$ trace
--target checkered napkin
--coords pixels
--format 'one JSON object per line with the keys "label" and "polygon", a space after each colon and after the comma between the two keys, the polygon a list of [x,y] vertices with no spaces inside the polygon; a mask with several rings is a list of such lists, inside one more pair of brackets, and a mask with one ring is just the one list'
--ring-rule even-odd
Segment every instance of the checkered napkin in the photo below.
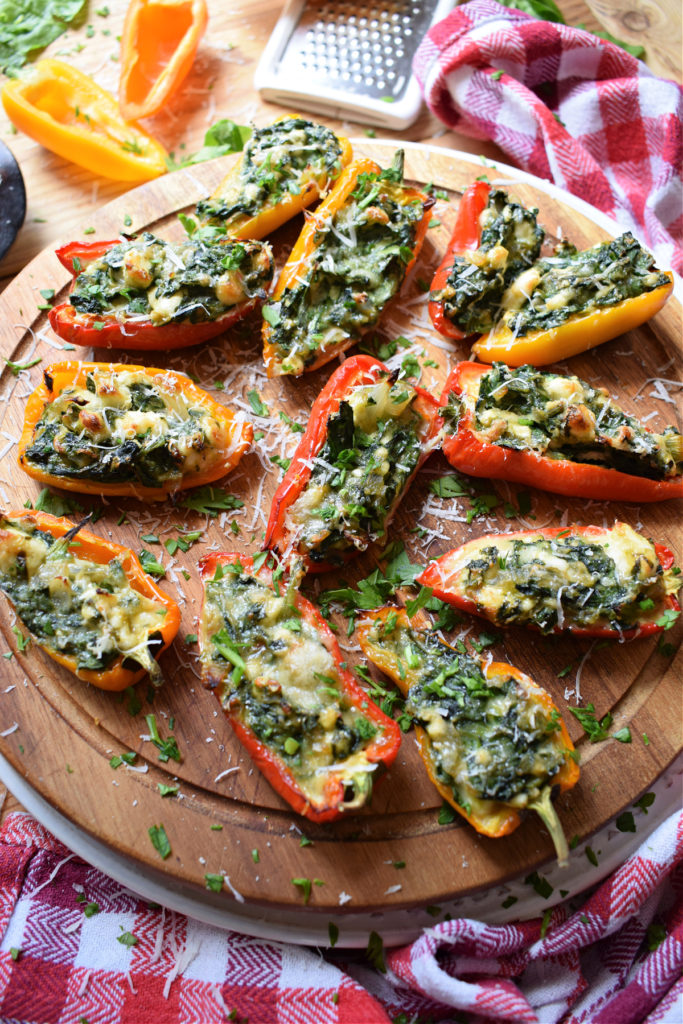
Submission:
{"label": "checkered napkin", "polygon": [[678,84],[655,77],[648,68],[621,48],[579,29],[535,19],[522,11],[504,8],[491,0],[475,0],[458,7],[430,30],[417,52],[413,67],[430,109],[451,128],[474,137],[492,139],[524,169],[552,181],[614,217],[626,229],[633,231],[656,255],[662,266],[683,272],[683,199],[680,175],[682,160],[681,121],[683,92]]}
{"label": "checkered napkin", "polygon": [[0,833],[0,1021],[24,1024],[213,1024],[234,1019],[256,1024],[390,1024],[391,1020],[478,1024],[506,1021],[575,1024],[682,1024],[683,1005],[683,812],[665,821],[633,856],[574,913],[564,905],[553,910],[549,920],[495,927],[464,919],[448,921],[428,930],[412,945],[386,953],[387,974],[380,974],[349,953],[332,963],[316,951],[218,930],[143,901],[72,854],[27,814],[9,814]]}

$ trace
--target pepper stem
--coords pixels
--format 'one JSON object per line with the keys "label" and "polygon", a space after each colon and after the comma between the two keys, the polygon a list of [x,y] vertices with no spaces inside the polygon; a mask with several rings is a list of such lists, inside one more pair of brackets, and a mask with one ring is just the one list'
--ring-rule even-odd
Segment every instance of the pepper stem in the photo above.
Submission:
{"label": "pepper stem", "polygon": [[551,799],[551,786],[545,786],[538,799],[529,803],[528,808],[537,813],[550,833],[556,851],[558,867],[567,867],[569,860],[569,849],[563,829],[556,811]]}

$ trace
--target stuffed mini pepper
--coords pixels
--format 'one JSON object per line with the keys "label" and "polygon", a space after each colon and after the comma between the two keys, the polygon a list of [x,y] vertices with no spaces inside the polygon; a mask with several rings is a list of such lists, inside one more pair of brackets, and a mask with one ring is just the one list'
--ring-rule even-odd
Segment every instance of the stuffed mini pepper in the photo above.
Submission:
{"label": "stuffed mini pepper", "polygon": [[183,374],[169,370],[124,364],[66,362],[52,365],[44,371],[44,381],[28,399],[18,457],[20,468],[42,483],[74,491],[110,495],[130,495],[148,500],[162,500],[175,491],[215,482],[235,467],[252,442],[253,428],[241,412],[235,413],[219,404]]}
{"label": "stuffed mini pepper", "polygon": [[329,821],[369,803],[376,771],[391,764],[400,745],[400,729],[366,695],[349,673],[331,629],[312,604],[296,591],[296,580],[289,580],[262,555],[252,558],[226,553],[208,555],[199,562],[204,594],[199,632],[200,652],[205,685],[215,693],[238,738],[271,785],[299,813],[317,822]]}
{"label": "stuffed mini pepper", "polygon": [[208,199],[202,200],[196,205],[196,213],[201,225],[215,227],[236,238],[262,238],[302,211],[329,190],[351,158],[351,148],[347,139],[335,135],[329,128],[299,117],[285,117],[266,127],[256,128],[244,147],[242,156]]}
{"label": "stuffed mini pepper", "polygon": [[486,662],[451,647],[428,629],[414,626],[406,611],[385,607],[366,614],[358,625],[358,639],[365,655],[393,680],[407,698],[406,709],[414,719],[421,754],[430,778],[443,798],[481,834],[495,838],[507,835],[517,828],[526,809],[538,813],[551,834],[560,864],[565,864],[568,857],[567,843],[551,799],[553,789],[563,792],[575,786],[580,770],[571,755],[574,748],[560,715],[549,695],[515,667],[504,663]]}
{"label": "stuffed mini pepper", "polygon": [[75,277],[68,300],[50,310],[49,323],[59,337],[75,345],[143,350],[163,350],[196,345],[220,334],[248,313],[265,297],[273,272],[272,255],[268,244],[255,241],[232,242],[224,241],[208,242],[200,238],[170,244],[146,232],[133,240],[67,244],[56,251],[60,261]]}
{"label": "stuffed mini pepper", "polygon": [[399,151],[391,169],[383,170],[369,159],[355,161],[344,171],[332,191],[307,222],[279,278],[271,301],[263,309],[264,359],[268,375],[298,374],[318,368],[358,341],[364,331],[376,324],[389,300],[398,293],[421,248],[429,222],[429,212],[434,200],[403,182],[403,152]]}
{"label": "stuffed mini pepper", "polygon": [[131,550],[100,537],[66,519],[25,509],[8,513],[0,519],[0,588],[10,600],[19,620],[50,657],[93,686],[110,691],[123,691],[148,673],[154,686],[162,682],[162,673],[155,659],[172,643],[180,623],[179,607],[156,586]]}
{"label": "stuffed mini pepper", "polygon": [[645,322],[663,306],[673,289],[673,275],[657,270],[652,257],[629,233],[581,252],[569,243],[560,243],[552,256],[539,257],[544,233],[537,223],[535,209],[528,210],[485,182],[476,182],[463,195],[451,243],[432,283],[430,313],[437,330],[452,337],[482,335],[472,349],[483,362],[503,361],[510,365],[545,365],[589,349]]}
{"label": "stuffed mini pepper", "polygon": [[481,615],[500,626],[525,625],[547,633],[571,632],[576,635],[626,639],[658,633],[681,611],[675,596],[681,585],[680,570],[673,566],[673,555],[665,546],[653,543],[622,522],[610,528],[576,526],[525,531],[479,537],[446,554],[426,567],[416,581],[431,588],[436,596],[465,611]]}
{"label": "stuffed mini pepper", "polygon": [[504,479],[571,496],[643,502],[683,497],[683,436],[671,425],[661,433],[653,432],[618,407],[604,388],[595,387],[576,377],[544,372],[527,365],[514,369],[497,362],[490,366],[465,361],[452,369],[441,400],[445,431],[442,447],[445,455],[456,469],[475,476]]}
{"label": "stuffed mini pepper", "polygon": [[438,442],[438,402],[424,390],[396,378],[380,361],[365,355],[349,358],[336,370],[312,407],[307,428],[273,500],[264,544],[290,563],[301,561],[305,571],[321,571],[340,565],[374,541],[386,538],[386,528],[417,470]]}

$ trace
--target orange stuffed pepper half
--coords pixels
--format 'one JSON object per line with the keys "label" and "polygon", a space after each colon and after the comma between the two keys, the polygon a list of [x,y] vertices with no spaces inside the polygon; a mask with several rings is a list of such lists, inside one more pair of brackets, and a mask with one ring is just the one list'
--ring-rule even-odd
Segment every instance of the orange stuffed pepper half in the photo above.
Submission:
{"label": "orange stuffed pepper half", "polygon": [[283,269],[270,302],[263,307],[264,360],[268,376],[295,375],[318,368],[356,343],[364,332],[376,324],[388,302],[399,292],[404,280],[416,259],[425,238],[434,199],[403,182],[403,151],[398,151],[392,167],[384,171],[370,159],[356,160],[347,167],[323,203],[308,220]]}
{"label": "orange stuffed pepper half", "polygon": [[44,370],[44,381],[28,399],[19,450],[19,466],[39,482],[77,492],[110,495],[128,495],[149,500],[162,500],[176,491],[215,482],[235,467],[252,442],[253,428],[241,412],[235,413],[218,403],[183,374],[168,370],[125,364],[63,362]]}
{"label": "orange stuffed pepper half", "polygon": [[102,538],[66,519],[24,509],[7,513],[0,521],[0,588],[10,600],[19,620],[48,655],[86,682],[104,690],[121,691],[138,682],[147,672],[154,686],[164,681],[156,657],[172,643],[180,624],[179,607],[152,581],[130,549]]}
{"label": "orange stuffed pepper half", "polygon": [[422,758],[430,778],[443,798],[481,834],[495,838],[507,835],[517,828],[526,810],[538,812],[551,835],[560,864],[566,864],[568,856],[567,842],[551,800],[553,789],[561,793],[572,788],[579,779],[579,769],[573,755],[574,748],[560,714],[549,695],[518,669],[508,664],[485,661],[451,647],[430,630],[413,624],[405,610],[386,607],[367,613],[358,624],[358,638],[365,655],[393,680],[407,699],[406,711],[413,717]]}

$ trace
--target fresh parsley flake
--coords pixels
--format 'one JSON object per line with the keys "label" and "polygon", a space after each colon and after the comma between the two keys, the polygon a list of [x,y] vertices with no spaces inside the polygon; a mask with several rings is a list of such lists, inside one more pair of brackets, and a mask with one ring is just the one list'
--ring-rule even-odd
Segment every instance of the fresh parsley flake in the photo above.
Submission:
{"label": "fresh parsley flake", "polygon": [[148,830],[151,843],[162,859],[166,860],[171,853],[171,846],[163,825],[163,824],[151,826]]}

